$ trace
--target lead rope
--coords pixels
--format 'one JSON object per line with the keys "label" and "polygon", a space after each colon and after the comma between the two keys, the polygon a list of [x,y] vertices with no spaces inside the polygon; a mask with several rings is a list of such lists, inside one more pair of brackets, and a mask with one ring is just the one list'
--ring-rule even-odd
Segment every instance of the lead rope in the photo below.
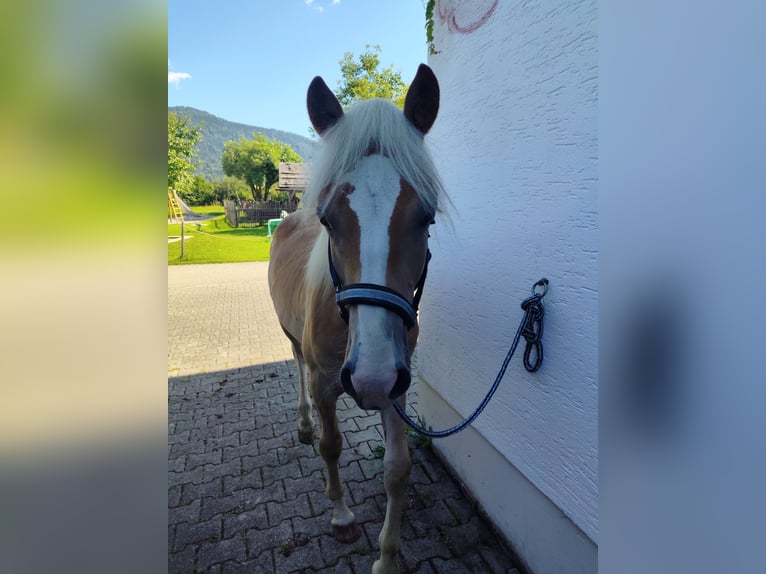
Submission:
{"label": "lead rope", "polygon": [[[493,384],[484,399],[470,416],[460,423],[448,429],[437,431],[426,429],[411,419],[397,402],[393,401],[393,407],[406,424],[419,434],[432,438],[442,438],[450,436],[459,432],[468,426],[480,415],[491,399],[504,375],[521,337],[525,336],[526,344],[523,360],[525,369],[532,373],[539,369],[543,360],[543,349],[542,342],[544,309],[542,304],[542,300],[548,289],[548,279],[544,278],[536,282],[532,288],[532,295],[520,304],[525,313],[517,330],[510,348],[504,360]],[[542,292],[536,292],[536,287],[542,287]]]}

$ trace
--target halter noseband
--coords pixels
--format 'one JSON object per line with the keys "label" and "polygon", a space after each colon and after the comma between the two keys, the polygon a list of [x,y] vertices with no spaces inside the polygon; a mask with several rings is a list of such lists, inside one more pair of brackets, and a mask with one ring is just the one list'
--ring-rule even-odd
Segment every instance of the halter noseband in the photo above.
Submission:
{"label": "halter noseband", "polygon": [[328,252],[329,270],[336,293],[336,302],[339,308],[341,318],[348,324],[349,318],[348,305],[357,304],[376,306],[385,308],[398,314],[403,320],[409,331],[416,324],[418,308],[427,274],[428,264],[431,258],[431,251],[427,250],[426,261],[421,275],[416,285],[412,303],[394,290],[382,285],[367,283],[355,283],[344,286],[336,270],[333,262],[330,242],[328,240]]}

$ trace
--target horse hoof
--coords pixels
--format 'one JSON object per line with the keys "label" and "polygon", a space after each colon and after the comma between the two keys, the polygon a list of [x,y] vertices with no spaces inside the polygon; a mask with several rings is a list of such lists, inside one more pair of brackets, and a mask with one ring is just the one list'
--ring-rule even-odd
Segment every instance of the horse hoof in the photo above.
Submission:
{"label": "horse hoof", "polygon": [[351,522],[350,524],[344,525],[340,525],[332,524],[332,534],[335,539],[343,543],[353,543],[360,537],[361,531],[356,522]]}
{"label": "horse hoof", "polygon": [[307,429],[309,430],[298,429],[298,438],[301,443],[309,445],[313,444],[314,438],[314,432],[313,428]]}

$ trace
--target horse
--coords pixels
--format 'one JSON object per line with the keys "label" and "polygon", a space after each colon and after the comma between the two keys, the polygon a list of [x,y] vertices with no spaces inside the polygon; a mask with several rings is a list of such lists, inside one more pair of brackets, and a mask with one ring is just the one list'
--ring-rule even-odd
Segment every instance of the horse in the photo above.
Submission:
{"label": "horse", "polygon": [[429,229],[446,198],[440,179],[423,140],[435,121],[439,106],[439,84],[430,67],[421,64],[407,92],[403,111],[384,99],[359,101],[345,111],[319,75],[311,81],[307,94],[308,115],[322,145],[303,199],[304,207],[285,218],[274,232],[268,276],[271,297],[283,331],[291,343],[299,378],[298,407],[298,439],[312,445],[315,436],[310,404],[315,406],[320,425],[319,451],[327,467],[326,492],[332,504],[331,534],[339,541],[353,543],[361,533],[345,500],[337,465],[343,444],[336,415],[336,402],[345,391],[363,410],[379,410],[385,435],[384,482],[387,499],[385,519],[379,537],[380,555],[371,568],[374,574],[398,572],[397,555],[400,548],[400,522],[411,466],[404,425],[392,406],[395,400],[403,409],[411,379],[410,361],[418,338],[417,308],[430,254],[428,247]]}

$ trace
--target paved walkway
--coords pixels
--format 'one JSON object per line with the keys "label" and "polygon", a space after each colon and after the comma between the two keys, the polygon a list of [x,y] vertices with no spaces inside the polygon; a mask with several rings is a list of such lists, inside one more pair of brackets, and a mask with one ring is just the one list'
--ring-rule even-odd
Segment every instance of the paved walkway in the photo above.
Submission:
{"label": "paved walkway", "polygon": [[[259,573],[326,572],[368,573],[379,553],[377,539],[385,514],[382,458],[378,457],[383,441],[379,415],[361,410],[346,396],[339,403],[338,415],[345,442],[340,464],[348,502],[362,529],[362,537],[352,544],[340,544],[330,534],[331,506],[324,491],[324,466],[316,445],[302,445],[297,439],[297,377],[289,346],[279,327],[268,294],[265,263],[176,266],[168,267],[169,485],[168,545],[170,573]],[[416,573],[516,573],[510,556],[429,448],[410,438],[413,467],[402,529],[401,571]]]}

